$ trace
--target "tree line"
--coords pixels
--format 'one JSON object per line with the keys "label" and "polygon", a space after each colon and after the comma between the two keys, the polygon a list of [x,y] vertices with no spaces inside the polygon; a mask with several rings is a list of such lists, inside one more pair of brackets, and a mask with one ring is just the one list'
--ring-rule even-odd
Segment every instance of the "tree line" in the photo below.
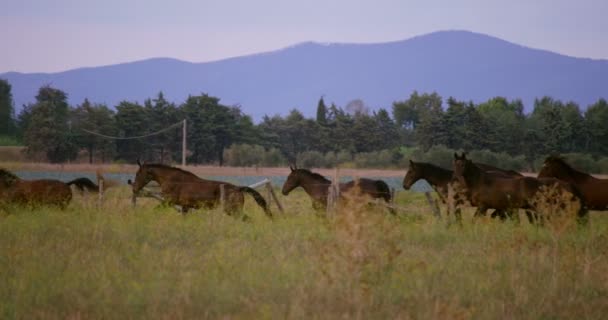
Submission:
{"label": "tree line", "polygon": [[[408,156],[422,158],[434,150],[459,150],[491,153],[514,159],[522,169],[534,169],[539,158],[549,154],[583,154],[597,161],[608,156],[608,103],[602,99],[582,110],[578,104],[545,97],[536,99],[532,111],[526,115],[522,101],[496,97],[478,104],[449,97],[446,101],[438,93],[419,93],[415,91],[406,99],[394,102],[390,110],[382,108],[373,111],[360,100],[354,100],[343,107],[325,103],[323,96],[318,101],[315,117],[307,118],[297,109],[290,110],[284,115],[266,116],[257,124],[237,106],[223,105],[219,98],[203,94],[189,97],[180,104],[168,101],[161,92],[142,103],[123,101],[113,108],[86,100],[75,106],[68,105],[66,93],[50,86],[40,87],[35,102],[23,106],[20,114],[14,114],[10,83],[0,79],[0,138],[0,142],[13,139],[25,146],[28,156],[35,160],[59,163],[74,160],[79,152],[87,154],[89,162],[134,161],[140,157],[149,161],[178,162],[181,158],[182,128],[176,126],[159,134],[140,139],[120,139],[157,132],[185,119],[188,123],[187,163],[211,163],[221,165],[283,165],[294,162],[310,166],[352,165],[357,166],[400,166]],[[99,135],[119,138],[110,139]]]}

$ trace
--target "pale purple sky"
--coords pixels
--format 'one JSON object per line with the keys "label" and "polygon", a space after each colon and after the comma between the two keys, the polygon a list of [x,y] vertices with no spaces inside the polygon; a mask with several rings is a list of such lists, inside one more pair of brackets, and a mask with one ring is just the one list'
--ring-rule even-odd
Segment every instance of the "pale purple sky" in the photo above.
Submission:
{"label": "pale purple sky", "polygon": [[56,72],[80,67],[105,65],[157,57],[170,57],[193,62],[202,62],[278,49],[305,41],[330,42],[370,43],[400,40],[440,30],[467,30],[487,34],[530,47],[548,50],[572,56],[608,59],[608,0],[372,0],[368,1],[346,0],[164,0],[0,0],[0,73],[9,71],[30,72]]}

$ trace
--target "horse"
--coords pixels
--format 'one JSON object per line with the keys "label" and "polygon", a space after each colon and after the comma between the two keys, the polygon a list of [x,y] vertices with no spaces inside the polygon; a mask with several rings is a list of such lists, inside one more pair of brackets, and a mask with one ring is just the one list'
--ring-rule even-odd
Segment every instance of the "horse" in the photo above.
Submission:
{"label": "horse", "polygon": [[[475,206],[483,210],[490,208],[506,210],[522,208],[532,210],[538,213],[543,209],[542,204],[546,202],[561,209],[575,208],[576,214],[580,221],[586,217],[587,212],[583,196],[575,186],[556,179],[539,179],[531,177],[507,177],[484,171],[467,158],[465,154],[458,156],[455,152],[453,163],[454,177],[466,186],[470,201]],[[551,199],[546,200],[547,191],[551,192]]]}
{"label": "horse", "polygon": [[19,178],[11,172],[5,169],[0,168],[0,202],[10,204],[27,205],[34,206],[47,205],[56,206],[62,209],[66,208],[72,198],[72,193],[69,185],[58,180],[51,179],[23,180]]}
{"label": "horse", "polygon": [[562,158],[558,156],[548,156],[545,160],[541,169],[538,175],[539,178],[543,178],[552,177],[572,184],[578,188],[584,197],[588,208],[592,210],[604,211],[608,210],[608,179],[602,179],[596,178],[587,173],[582,172],[573,168]]}
{"label": "horse", "polygon": [[[286,196],[294,189],[301,186],[311,198],[313,207],[316,210],[326,209],[327,205],[327,200],[330,186],[332,182],[321,175],[310,170],[290,166],[291,171],[286,180],[282,188],[282,194]],[[359,192],[364,195],[369,196],[374,199],[383,199],[386,203],[390,204],[391,200],[391,194],[390,189],[384,181],[364,178],[361,178],[356,181],[355,180],[339,184],[340,191],[345,193],[354,192]],[[390,214],[396,214],[394,209],[389,207]]]}
{"label": "horse", "polygon": [[[66,183],[70,186],[74,185],[73,186],[82,193],[86,191],[92,193],[99,193],[99,185],[95,183],[91,180],[85,177],[81,177],[74,179]],[[108,180],[103,176],[99,170],[97,170],[96,175],[98,183],[103,180],[103,191],[107,191],[106,190],[119,184],[116,180]]]}
{"label": "horse", "polygon": [[167,204],[181,206],[183,214],[187,212],[191,209],[197,209],[203,207],[209,209],[216,207],[220,203],[221,191],[221,185],[224,185],[225,199],[225,205],[224,210],[229,215],[242,212],[244,204],[244,193],[250,194],[256,202],[264,211],[267,216],[272,218],[272,214],[266,201],[256,190],[246,186],[239,186],[225,182],[209,180],[203,179],[188,171],[178,168],[162,164],[142,164],[138,159],[137,163],[139,167],[134,180],[131,185],[135,195],[146,185],[151,181],[155,181],[160,185],[161,193]]}
{"label": "horse", "polygon": [[[454,174],[452,170],[445,169],[429,163],[410,161],[409,168],[403,180],[402,184],[404,189],[409,190],[413,184],[422,179],[427,181],[438,195],[440,199],[444,204],[447,203],[448,191],[449,184],[453,182],[453,178]],[[513,170],[507,170],[481,163],[475,163],[476,166],[487,172],[494,172],[505,176],[506,177],[522,177],[522,174]],[[499,217],[504,220],[507,217],[504,211],[497,209],[491,214],[492,218]],[[475,216],[485,215],[485,211],[478,208],[476,209]]]}

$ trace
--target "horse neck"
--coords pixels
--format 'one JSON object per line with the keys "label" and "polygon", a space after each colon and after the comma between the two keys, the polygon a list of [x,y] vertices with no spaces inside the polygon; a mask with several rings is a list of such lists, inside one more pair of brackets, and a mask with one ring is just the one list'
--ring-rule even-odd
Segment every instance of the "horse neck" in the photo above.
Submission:
{"label": "horse neck", "polygon": [[324,195],[326,195],[328,187],[332,182],[322,177],[317,177],[309,174],[305,174],[300,178],[302,179],[300,184],[305,191],[309,196],[314,196],[317,194],[317,190],[322,190]]}
{"label": "horse neck", "polygon": [[491,177],[487,173],[480,168],[475,165],[476,164],[471,163],[470,165],[466,165],[465,172],[463,175],[465,181],[468,188],[474,188],[483,181],[488,179]]}
{"label": "horse neck", "polygon": [[576,183],[582,183],[587,181],[597,179],[592,176],[588,174],[579,171],[573,168],[564,166],[564,168],[561,172],[565,172],[566,177],[571,179]]}
{"label": "horse neck", "polygon": [[429,182],[433,186],[438,187],[442,187],[448,184],[453,176],[453,171],[449,170],[438,167],[427,165],[423,167],[422,174],[422,178]]}
{"label": "horse neck", "polygon": [[175,177],[175,175],[179,174],[180,173],[174,170],[175,169],[168,168],[156,167],[152,167],[150,171],[152,174],[152,180],[157,182],[160,185],[162,185],[168,181],[169,181]]}

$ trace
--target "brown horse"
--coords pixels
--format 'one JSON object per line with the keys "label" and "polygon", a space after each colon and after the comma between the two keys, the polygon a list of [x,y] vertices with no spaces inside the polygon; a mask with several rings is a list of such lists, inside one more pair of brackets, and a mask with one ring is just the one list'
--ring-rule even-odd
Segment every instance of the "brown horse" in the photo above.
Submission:
{"label": "brown horse", "polygon": [[69,185],[58,180],[47,179],[31,180],[23,180],[19,178],[11,172],[5,169],[0,168],[0,202],[9,204],[28,205],[32,206],[49,205],[57,206],[62,209],[66,208],[72,198],[72,194]]}
{"label": "brown horse", "polygon": [[[312,199],[313,208],[317,210],[326,208],[329,188],[332,182],[319,174],[306,169],[295,168],[290,166],[291,172],[284,184],[282,190],[283,195],[288,195],[294,189],[301,186]],[[380,198],[389,204],[391,200],[391,194],[390,189],[384,181],[364,178],[361,178],[357,181],[351,181],[344,183],[340,183],[340,193],[354,192],[358,182],[357,191],[374,199]],[[389,211],[393,214],[395,214],[393,209],[389,207]]]}
{"label": "brown horse", "polygon": [[454,177],[466,187],[472,204],[483,210],[490,208],[506,210],[521,208],[530,209],[538,213],[542,210],[541,203],[546,202],[543,198],[545,190],[557,190],[556,196],[548,201],[561,209],[570,208],[575,208],[577,218],[585,218],[587,213],[584,199],[578,189],[568,183],[555,179],[538,179],[530,177],[506,177],[482,170],[464,155],[460,156],[454,153]]}
{"label": "brown horse", "polygon": [[[447,203],[448,189],[449,184],[453,182],[453,171],[428,163],[420,162],[415,162],[410,160],[409,168],[403,181],[403,187],[405,190],[409,190],[413,184],[422,179],[426,180],[436,192],[443,203]],[[475,163],[476,166],[487,172],[491,172],[508,177],[522,177],[523,175],[516,171],[512,170],[506,170],[489,165],[480,163]],[[491,214],[492,218],[499,217],[502,219],[506,219],[506,213],[502,210],[497,209]],[[485,210],[483,211],[478,207],[474,216],[485,215]]]}
{"label": "brown horse", "polygon": [[241,212],[244,205],[244,192],[251,194],[258,205],[263,209],[267,216],[272,217],[272,214],[264,198],[255,190],[246,186],[238,186],[225,182],[202,179],[189,171],[161,164],[142,164],[138,161],[139,168],[136,174],[135,181],[131,184],[135,195],[147,184],[151,181],[156,181],[160,186],[162,195],[168,204],[181,206],[183,212],[201,207],[210,208],[216,207],[220,202],[221,193],[220,186],[224,184],[225,198],[225,212],[230,215]]}
{"label": "brown horse", "polygon": [[608,210],[608,179],[602,179],[596,178],[588,174],[575,169],[565,162],[561,157],[555,156],[551,156],[546,158],[542,167],[538,175],[539,178],[543,178],[552,177],[572,184],[577,187],[584,196],[587,206],[591,210],[598,210],[603,211]]}

